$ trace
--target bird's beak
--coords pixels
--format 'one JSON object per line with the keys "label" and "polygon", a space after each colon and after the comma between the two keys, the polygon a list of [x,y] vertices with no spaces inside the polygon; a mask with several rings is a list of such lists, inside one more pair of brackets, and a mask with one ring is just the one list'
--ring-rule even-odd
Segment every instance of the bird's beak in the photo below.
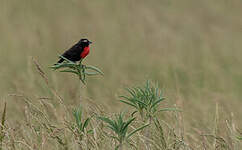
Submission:
{"label": "bird's beak", "polygon": [[89,41],[89,44],[92,44],[94,42]]}

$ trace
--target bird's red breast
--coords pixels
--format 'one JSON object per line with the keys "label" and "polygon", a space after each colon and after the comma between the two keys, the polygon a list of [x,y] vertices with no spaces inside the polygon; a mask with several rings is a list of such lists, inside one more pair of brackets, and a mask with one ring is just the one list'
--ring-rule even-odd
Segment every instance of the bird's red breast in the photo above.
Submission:
{"label": "bird's red breast", "polygon": [[80,56],[81,58],[85,58],[89,53],[90,49],[88,45],[87,47],[84,47],[84,49]]}

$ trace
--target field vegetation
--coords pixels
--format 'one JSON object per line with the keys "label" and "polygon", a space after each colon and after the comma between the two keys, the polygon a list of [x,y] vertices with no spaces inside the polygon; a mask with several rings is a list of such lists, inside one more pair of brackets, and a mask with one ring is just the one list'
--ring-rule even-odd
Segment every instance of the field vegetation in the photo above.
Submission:
{"label": "field vegetation", "polygon": [[[104,0],[9,0],[0,0],[0,150],[12,149],[17,150],[52,150],[56,149],[71,150],[82,149],[107,150],[117,149],[126,150],[131,149],[148,150],[241,150],[242,146],[242,58],[242,0],[186,0],[182,1],[166,0],[124,0],[120,1]],[[89,56],[81,63],[95,66],[104,72],[104,76],[87,76],[85,86],[75,74],[61,73],[50,68],[58,59],[59,55],[84,36],[93,41]]]}

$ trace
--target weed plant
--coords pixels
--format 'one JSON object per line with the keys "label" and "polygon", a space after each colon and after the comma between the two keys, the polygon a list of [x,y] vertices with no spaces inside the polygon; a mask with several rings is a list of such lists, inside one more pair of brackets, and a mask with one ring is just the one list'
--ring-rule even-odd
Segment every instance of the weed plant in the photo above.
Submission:
{"label": "weed plant", "polygon": [[78,77],[82,82],[84,85],[86,82],[86,76],[101,75],[103,75],[103,73],[99,68],[89,65],[83,65],[81,59],[79,63],[75,63],[60,55],[60,57],[64,59],[65,61],[62,63],[58,63],[50,67],[54,70],[59,70],[60,68],[60,72],[72,73],[73,74],[77,75]]}
{"label": "weed plant", "polygon": [[115,149],[119,149],[122,150],[123,148],[123,144],[127,143],[128,145],[132,146],[132,145],[129,139],[132,135],[148,126],[149,124],[144,125],[135,129],[132,131],[128,133],[128,128],[129,130],[131,123],[136,119],[133,117],[128,118],[125,122],[124,117],[124,113],[118,113],[120,114],[116,115],[115,119],[110,118],[101,116],[99,117],[98,118],[106,123],[108,128],[115,134],[110,136],[109,137],[119,142]]}

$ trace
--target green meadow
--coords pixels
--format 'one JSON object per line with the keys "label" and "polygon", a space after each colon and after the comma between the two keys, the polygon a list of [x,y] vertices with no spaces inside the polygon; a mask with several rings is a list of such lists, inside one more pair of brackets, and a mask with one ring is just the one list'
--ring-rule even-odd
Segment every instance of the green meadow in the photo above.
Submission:
{"label": "green meadow", "polygon": [[[242,146],[242,42],[242,1],[238,0],[176,0],[124,0],[120,1],[104,0],[40,0],[0,0],[0,127],[0,150],[23,150],[27,149],[34,150],[61,149],[66,150],[109,150],[116,149],[127,150],[131,149],[146,150],[240,150]],[[87,77],[87,84],[83,85],[75,75],[51,70],[49,67],[56,63],[59,55],[69,48],[82,38],[87,38],[93,42],[90,48],[90,53],[82,63],[95,66],[104,71],[104,76]],[[150,120],[142,116],[139,109],[133,114],[135,108],[120,101],[122,96],[133,96],[125,89],[137,87],[145,88],[148,79],[151,87],[155,87],[165,99],[157,105],[157,109],[171,108],[171,110],[157,112],[155,116],[150,116]],[[127,134],[137,130],[134,134],[123,138],[114,129],[110,129],[107,118],[124,120],[124,124],[131,121],[127,126]],[[81,123],[88,119],[88,123],[83,129],[78,122],[78,115]],[[145,101],[145,91],[136,97]],[[114,138],[117,134],[118,138]]]}

